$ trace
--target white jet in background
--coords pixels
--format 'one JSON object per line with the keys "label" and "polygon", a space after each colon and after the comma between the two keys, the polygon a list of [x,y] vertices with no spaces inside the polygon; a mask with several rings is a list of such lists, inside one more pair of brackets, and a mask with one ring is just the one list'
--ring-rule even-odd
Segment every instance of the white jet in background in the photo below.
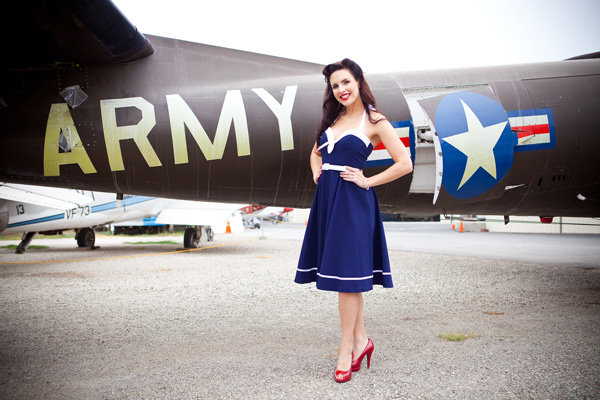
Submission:
{"label": "white jet in background", "polygon": [[[184,247],[189,248],[199,246],[203,231],[205,240],[212,240],[212,231],[220,232],[222,227],[223,233],[229,220],[232,232],[241,230],[237,227],[242,225],[239,209],[245,205],[192,202],[183,202],[177,200],[143,196],[125,196],[121,199],[117,199],[115,194],[103,192],[96,192],[26,185],[0,183],[0,233],[23,233],[22,239],[17,248],[17,253],[24,252],[36,233],[51,234],[71,229],[76,229],[76,240],[79,247],[95,248],[95,238],[94,227],[126,221],[156,216],[157,223],[193,226],[186,229],[184,237]],[[239,225],[235,215],[237,211],[239,217]]]}
{"label": "white jet in background", "polygon": [[259,210],[254,213],[255,216],[259,218],[264,219],[270,220],[274,224],[279,223],[283,221],[287,218],[288,214],[294,211],[294,208],[284,207],[273,207],[269,206]]}
{"label": "white jet in background", "polygon": [[136,219],[113,223],[113,228],[128,227],[134,227],[158,225],[179,225],[192,226],[185,229],[183,241],[185,248],[198,248],[201,241],[212,241],[215,233],[223,233],[227,232],[236,233],[244,232],[241,209],[248,208],[248,204],[237,204],[174,200],[169,206],[150,218],[142,219]]}

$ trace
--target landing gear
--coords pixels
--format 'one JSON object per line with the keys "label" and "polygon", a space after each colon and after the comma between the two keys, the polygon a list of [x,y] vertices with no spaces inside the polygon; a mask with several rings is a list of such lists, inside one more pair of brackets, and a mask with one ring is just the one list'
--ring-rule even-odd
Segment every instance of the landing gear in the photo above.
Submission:
{"label": "landing gear", "polygon": [[26,250],[34,236],[35,236],[37,232],[24,232],[22,236],[21,242],[19,244],[15,252],[17,254],[23,254]]}
{"label": "landing gear", "polygon": [[184,248],[200,248],[201,239],[203,235],[203,230],[205,234],[204,240],[209,242],[214,240],[214,232],[210,226],[198,226],[194,227],[186,228],[184,232]]}
{"label": "landing gear", "polygon": [[196,248],[200,247],[200,240],[202,233],[201,229],[191,228],[186,228],[185,232],[184,233],[184,247],[187,248]]}
{"label": "landing gear", "polygon": [[95,234],[93,228],[82,228],[77,231],[75,238],[79,247],[86,247],[90,249],[94,249],[95,239]]}
{"label": "landing gear", "polygon": [[207,241],[209,241],[209,242],[214,240],[214,233],[210,226],[208,227],[206,227],[205,230],[207,237]]}

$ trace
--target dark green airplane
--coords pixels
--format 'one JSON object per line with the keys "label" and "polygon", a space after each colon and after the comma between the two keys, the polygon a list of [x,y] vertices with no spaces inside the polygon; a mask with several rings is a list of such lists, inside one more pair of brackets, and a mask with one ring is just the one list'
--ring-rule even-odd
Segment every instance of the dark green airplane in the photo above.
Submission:
{"label": "dark green airplane", "polygon": [[[110,1],[47,0],[19,2],[14,13],[4,13],[0,102],[0,181],[205,201],[254,203],[296,207],[310,207],[315,187],[309,165],[309,155],[321,117],[324,86],[321,65],[159,37],[141,35]],[[439,213],[600,217],[600,115],[600,52],[558,62],[427,72],[375,74],[366,76],[380,108],[392,124],[413,159],[414,173],[376,189],[383,211],[428,215]],[[393,163],[385,148],[376,147],[369,158],[364,174],[371,176]],[[0,231],[8,213],[0,203]]]}

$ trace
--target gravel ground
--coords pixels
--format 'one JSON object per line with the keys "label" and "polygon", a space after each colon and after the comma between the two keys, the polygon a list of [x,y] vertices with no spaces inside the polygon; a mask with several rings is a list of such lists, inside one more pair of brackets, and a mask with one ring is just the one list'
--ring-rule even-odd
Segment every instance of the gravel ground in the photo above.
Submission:
{"label": "gravel ground", "polygon": [[[296,239],[236,241],[255,238],[244,235],[221,235],[211,245],[225,245],[191,253],[148,255],[175,250],[178,245],[124,245],[121,238],[99,239],[100,251],[75,251],[73,239],[52,240],[52,249],[32,250],[20,256],[0,248],[0,398],[5,399],[249,399],[492,399],[600,399],[600,266],[560,266],[451,255],[390,251],[395,289],[375,289],[365,295],[366,328],[375,345],[371,367],[354,374],[350,382],[338,385],[333,379],[340,334],[336,293],[317,291],[313,285],[295,285],[293,279],[301,243]],[[1,262],[119,257],[146,254],[142,257],[84,261],[10,265]],[[472,332],[478,336],[462,342],[447,342],[438,336],[449,331]]]}

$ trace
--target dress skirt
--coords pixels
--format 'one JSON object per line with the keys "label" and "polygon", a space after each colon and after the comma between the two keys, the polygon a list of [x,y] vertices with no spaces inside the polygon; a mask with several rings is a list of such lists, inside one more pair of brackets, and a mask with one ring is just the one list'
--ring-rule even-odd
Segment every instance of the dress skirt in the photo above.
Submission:
{"label": "dress skirt", "polygon": [[327,170],[322,172],[315,193],[305,233],[294,282],[301,284],[315,282],[318,289],[341,292],[363,292],[371,290],[374,284],[389,288],[393,286],[386,242],[377,196],[372,188],[367,190],[341,178],[338,171]]}

